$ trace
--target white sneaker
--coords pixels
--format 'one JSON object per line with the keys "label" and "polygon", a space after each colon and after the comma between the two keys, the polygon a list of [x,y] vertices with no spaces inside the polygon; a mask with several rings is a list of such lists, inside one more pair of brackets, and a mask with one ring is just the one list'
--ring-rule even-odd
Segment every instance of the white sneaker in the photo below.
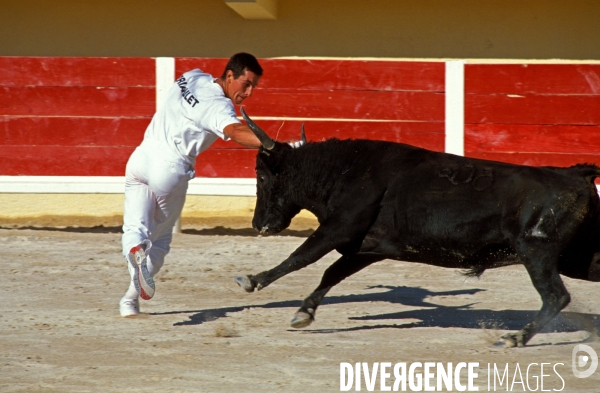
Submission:
{"label": "white sneaker", "polygon": [[147,257],[144,250],[141,246],[134,246],[127,255],[126,258],[128,262],[128,267],[136,289],[141,298],[145,300],[149,300],[154,296],[155,290],[155,284],[152,277],[147,268]]}
{"label": "white sneaker", "polygon": [[119,305],[121,317],[128,317],[135,316],[139,315],[139,301],[137,298],[133,299],[130,299],[123,297],[120,301]]}

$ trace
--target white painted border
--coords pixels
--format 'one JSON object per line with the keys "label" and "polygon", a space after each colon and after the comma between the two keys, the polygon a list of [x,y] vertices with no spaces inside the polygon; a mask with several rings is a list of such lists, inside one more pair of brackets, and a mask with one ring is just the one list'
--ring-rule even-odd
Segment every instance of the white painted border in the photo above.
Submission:
{"label": "white painted border", "polygon": [[105,193],[112,194],[124,193],[125,177],[107,176],[0,176],[0,191],[3,193],[60,193],[103,194]]}
{"label": "white painted border", "polygon": [[[92,177],[80,176],[0,176],[0,193],[31,193],[50,194],[54,193],[65,194],[123,194],[125,185],[125,177],[107,176],[96,176]],[[187,195],[238,196],[256,196],[256,179],[252,178],[195,178],[190,180]],[[597,186],[600,194],[600,185]]]}
{"label": "white painted border", "polygon": [[464,156],[464,100],[465,96],[464,77],[464,61],[449,61],[445,63],[445,152],[462,156]]}
{"label": "white painted border", "polygon": [[159,57],[155,59],[156,101],[156,111],[160,108],[166,99],[167,94],[175,79],[175,58],[171,57]]}
{"label": "white painted border", "polygon": [[[39,193],[44,194],[51,193],[70,194],[123,194],[125,185],[125,177],[107,176],[0,176],[0,193]],[[256,180],[252,178],[196,178],[189,181],[188,195],[242,196],[256,196]]]}
{"label": "white painted border", "polygon": [[[156,101],[155,108],[157,112],[160,109],[166,100],[168,92],[175,79],[175,57],[157,57],[155,60],[155,81],[156,85],[155,89],[156,95]],[[173,232],[176,233],[181,233],[181,221],[179,217],[174,225]]]}
{"label": "white painted border", "polygon": [[197,178],[190,180],[188,188],[188,194],[195,195],[206,195],[229,196],[256,196],[256,178]]}

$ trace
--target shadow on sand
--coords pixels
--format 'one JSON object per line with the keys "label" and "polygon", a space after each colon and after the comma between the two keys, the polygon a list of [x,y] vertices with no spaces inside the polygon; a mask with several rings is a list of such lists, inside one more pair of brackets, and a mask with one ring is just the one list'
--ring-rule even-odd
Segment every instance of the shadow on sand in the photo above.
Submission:
{"label": "shadow on sand", "polygon": [[[4,226],[0,225],[0,229],[21,230],[28,230],[49,231],[73,233],[123,233],[121,226],[105,226],[101,225],[89,227],[80,227],[76,226],[60,227],[38,226]],[[201,229],[183,229],[181,233],[194,235],[215,236],[233,236],[256,237],[262,236],[257,231],[252,228],[232,228],[220,226]],[[286,229],[276,235],[279,236],[302,237],[308,237],[315,231],[311,229],[303,230],[294,230]]]}
{"label": "shadow on sand", "polygon": [[[302,329],[306,333],[321,334],[387,328],[404,329],[422,327],[458,328],[477,329],[488,328],[504,330],[518,330],[533,319],[538,310],[525,311],[521,310],[500,310],[473,309],[471,303],[460,306],[442,306],[424,300],[428,297],[470,295],[486,290],[478,288],[443,292],[435,292],[417,287],[393,286],[374,286],[368,288],[378,290],[378,292],[367,294],[325,297],[321,305],[369,302],[383,302],[421,308],[414,310],[349,318],[356,321],[387,321],[385,323],[336,329]],[[275,308],[297,308],[301,306],[301,301],[283,301],[264,304],[201,310],[177,311],[151,314],[155,315],[182,314],[193,313],[188,320],[176,323],[175,326],[196,325],[224,318],[231,314],[252,308],[270,309]],[[542,332],[572,332],[585,330],[595,335],[600,331],[600,319],[599,315],[573,312],[561,312]],[[403,324],[402,320],[411,320]],[[380,289],[388,289],[384,293]],[[292,318],[293,310],[290,314]]]}
{"label": "shadow on sand", "polygon": [[17,230],[23,230],[46,231],[58,232],[77,233],[122,233],[122,227],[118,226],[105,226],[101,225],[88,227],[70,226],[65,227],[59,226],[54,227],[48,226],[9,226],[1,225],[0,229]]}

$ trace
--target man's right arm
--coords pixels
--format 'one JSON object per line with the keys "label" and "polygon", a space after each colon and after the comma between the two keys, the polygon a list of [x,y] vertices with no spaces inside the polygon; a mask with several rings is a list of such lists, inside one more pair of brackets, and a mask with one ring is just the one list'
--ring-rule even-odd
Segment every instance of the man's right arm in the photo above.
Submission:
{"label": "man's right arm", "polygon": [[223,133],[228,137],[239,144],[246,147],[251,148],[258,149],[261,145],[259,140],[250,129],[248,126],[237,123],[232,124],[228,125],[224,128]]}

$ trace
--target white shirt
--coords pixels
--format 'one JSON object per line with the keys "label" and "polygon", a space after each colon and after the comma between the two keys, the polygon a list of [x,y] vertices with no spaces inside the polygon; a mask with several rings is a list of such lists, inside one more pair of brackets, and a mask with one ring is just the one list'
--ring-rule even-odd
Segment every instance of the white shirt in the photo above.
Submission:
{"label": "white shirt", "polygon": [[241,122],[237,119],[234,106],[231,100],[226,97],[221,87],[211,75],[204,73],[198,69],[184,73],[169,90],[165,101],[162,106],[155,114],[145,133],[142,146],[150,148],[160,154],[170,156],[164,158],[182,159],[190,165],[194,166],[198,155],[209,147],[218,138],[229,140],[223,133],[224,128],[228,125]]}

